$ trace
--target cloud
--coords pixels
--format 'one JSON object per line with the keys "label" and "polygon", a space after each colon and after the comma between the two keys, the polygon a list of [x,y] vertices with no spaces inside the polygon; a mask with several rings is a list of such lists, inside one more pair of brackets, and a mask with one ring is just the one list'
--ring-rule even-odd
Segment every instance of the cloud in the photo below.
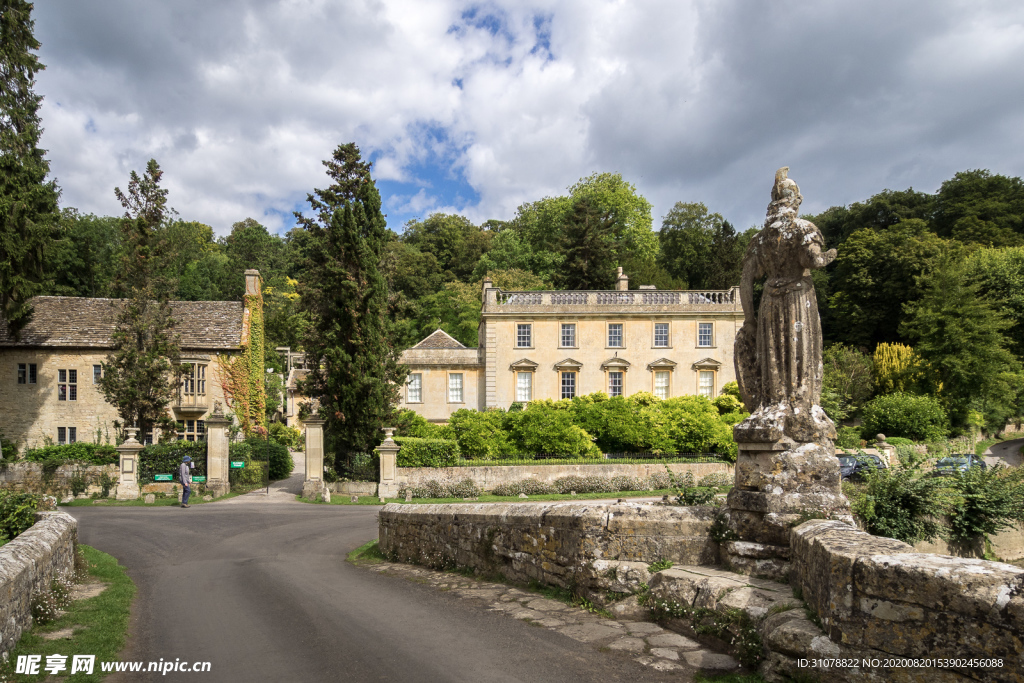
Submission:
{"label": "cloud", "polygon": [[620,172],[654,203],[655,226],[675,201],[702,201],[743,228],[761,221],[775,167],[789,164],[804,193],[808,213],[864,198],[887,187],[932,190],[958,170],[980,167],[1011,175],[1023,174],[1024,8],[1009,2],[746,3],[735,0],[625,2],[585,0],[463,3],[450,0],[307,0],[144,3],[113,0],[102,3],[37,3],[35,17],[45,70],[38,78],[48,155],[66,204],[97,213],[121,213],[112,191],[152,156],[164,167],[170,202],[186,218],[207,222],[223,235],[232,223],[251,215],[277,231],[291,227],[290,211],[327,180],[321,163],[339,143],[354,141],[373,160],[391,228],[431,210],[460,211],[475,221],[511,217],[518,204],[558,193],[593,171]]}

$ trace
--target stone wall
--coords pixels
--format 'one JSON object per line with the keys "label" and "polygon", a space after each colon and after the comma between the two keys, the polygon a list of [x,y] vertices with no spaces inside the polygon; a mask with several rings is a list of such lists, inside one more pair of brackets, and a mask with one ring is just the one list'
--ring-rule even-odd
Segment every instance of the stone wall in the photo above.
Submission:
{"label": "stone wall", "polygon": [[[445,468],[397,468],[396,480],[400,483],[418,486],[429,480],[461,480],[469,477],[483,490],[491,490],[497,485],[528,479],[549,483],[566,476],[598,476],[608,478],[618,476],[647,477],[656,473],[664,473],[666,465],[658,464],[611,464],[555,465],[478,466]],[[734,466],[728,463],[677,463],[667,465],[672,472],[680,474],[691,472],[696,480],[714,472],[722,472],[733,478]]]}
{"label": "stone wall", "polygon": [[377,483],[373,482],[335,482],[326,484],[328,490],[334,493],[345,495],[373,496],[377,494]]}
{"label": "stone wall", "polygon": [[912,547],[900,541],[873,536],[836,521],[812,520],[792,530],[793,571],[792,582],[802,590],[804,600],[816,612],[827,635],[843,647],[843,656],[876,653],[892,656],[916,658],[959,658],[1002,659],[1002,667],[938,667],[951,673],[944,678],[941,670],[935,671],[930,680],[960,679],[954,673],[979,680],[1017,681],[1024,668],[1024,569],[1008,564],[914,552]]}
{"label": "stone wall", "polygon": [[64,512],[38,512],[36,523],[12,541],[0,548],[0,655],[6,660],[8,654],[18,642],[24,630],[31,625],[31,596],[35,593],[49,590],[53,579],[60,575],[70,573],[74,566],[74,553],[77,540],[77,521]]}
{"label": "stone wall", "polygon": [[114,496],[119,475],[118,464],[89,466],[70,464],[62,465],[53,473],[52,479],[44,476],[42,463],[28,462],[16,462],[0,467],[0,487],[40,493],[70,492],[70,480],[77,472],[84,476],[88,484],[85,494],[101,493],[100,478],[104,472],[113,478],[113,484],[110,488],[109,495]]}
{"label": "stone wall", "polygon": [[[984,539],[980,537],[968,543],[951,544],[939,538],[931,542],[923,541],[914,544],[913,548],[917,552],[984,559],[986,552]],[[1012,528],[991,536],[989,547],[992,555],[1006,562],[1024,559],[1024,529],[1020,524]]]}
{"label": "stone wall", "polygon": [[592,593],[615,589],[613,575],[628,572],[631,563],[643,563],[644,575],[648,564],[664,558],[680,564],[704,564],[716,562],[718,546],[708,535],[714,516],[713,507],[682,507],[629,504],[591,504],[575,503],[501,504],[386,505],[379,514],[379,539],[381,551],[397,561],[419,563],[434,567],[463,567],[487,572],[498,571],[510,580],[521,582],[536,581]]}

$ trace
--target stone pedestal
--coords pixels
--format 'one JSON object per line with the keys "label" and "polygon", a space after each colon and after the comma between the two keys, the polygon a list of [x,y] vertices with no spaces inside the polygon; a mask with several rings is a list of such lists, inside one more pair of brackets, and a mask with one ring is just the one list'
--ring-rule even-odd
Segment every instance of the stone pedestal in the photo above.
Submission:
{"label": "stone pedestal", "polygon": [[740,443],[736,467],[735,485],[727,498],[729,527],[737,538],[722,545],[722,560],[735,571],[783,579],[789,572],[789,538],[791,528],[802,521],[811,518],[832,518],[852,521],[848,502],[842,493],[839,467],[832,442],[825,439],[823,443],[796,443],[786,438],[774,441]]}
{"label": "stone pedestal", "polygon": [[220,414],[214,413],[206,419],[207,443],[207,488],[215,498],[227,494],[230,490],[229,475],[229,441],[228,430],[232,421]]}
{"label": "stone pedestal", "polygon": [[305,421],[305,477],[303,485],[303,497],[315,501],[323,500],[326,489],[323,477],[324,470],[323,431],[324,420],[313,418]]}
{"label": "stone pedestal", "polygon": [[127,430],[128,439],[116,448],[119,454],[119,480],[116,493],[116,500],[133,500],[140,498],[139,475],[139,460],[138,455],[144,446],[136,440],[137,429],[131,428]]}
{"label": "stone pedestal", "polygon": [[398,498],[399,484],[396,477],[397,473],[397,454],[400,448],[391,438],[396,428],[384,428],[386,436],[384,441],[375,449],[379,455],[380,465],[380,481],[378,487],[378,495],[380,499]]}

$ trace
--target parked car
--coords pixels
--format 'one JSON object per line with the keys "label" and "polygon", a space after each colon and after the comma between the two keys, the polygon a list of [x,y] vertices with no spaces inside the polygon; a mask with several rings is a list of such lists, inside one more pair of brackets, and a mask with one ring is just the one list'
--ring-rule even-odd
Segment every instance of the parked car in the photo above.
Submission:
{"label": "parked car", "polygon": [[987,464],[983,458],[972,453],[962,453],[940,458],[936,463],[934,470],[935,476],[946,476],[951,475],[957,472],[965,472],[972,467],[976,466],[983,469],[987,468]]}
{"label": "parked car", "polygon": [[865,472],[869,470],[884,469],[888,467],[885,463],[878,455],[863,453],[859,453],[856,455],[848,455],[838,456],[840,467],[841,477],[843,480],[863,478]]}

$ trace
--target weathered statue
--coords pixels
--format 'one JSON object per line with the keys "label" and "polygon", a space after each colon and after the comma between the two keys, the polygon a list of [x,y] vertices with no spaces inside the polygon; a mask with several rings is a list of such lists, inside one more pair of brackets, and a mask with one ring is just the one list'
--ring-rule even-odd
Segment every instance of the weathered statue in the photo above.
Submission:
{"label": "weathered statue", "polygon": [[[835,427],[819,406],[823,374],[821,325],[810,270],[824,267],[836,258],[836,250],[823,251],[823,239],[816,225],[797,217],[802,198],[795,182],[787,178],[788,166],[777,171],[764,229],[752,240],[744,257],[740,294],[746,320],[736,339],[735,354],[736,374],[745,405],[752,414],[736,435],[737,440],[776,441],[785,437],[797,442],[810,442],[835,438]],[[754,284],[761,277],[766,277],[759,310],[754,312]]]}

